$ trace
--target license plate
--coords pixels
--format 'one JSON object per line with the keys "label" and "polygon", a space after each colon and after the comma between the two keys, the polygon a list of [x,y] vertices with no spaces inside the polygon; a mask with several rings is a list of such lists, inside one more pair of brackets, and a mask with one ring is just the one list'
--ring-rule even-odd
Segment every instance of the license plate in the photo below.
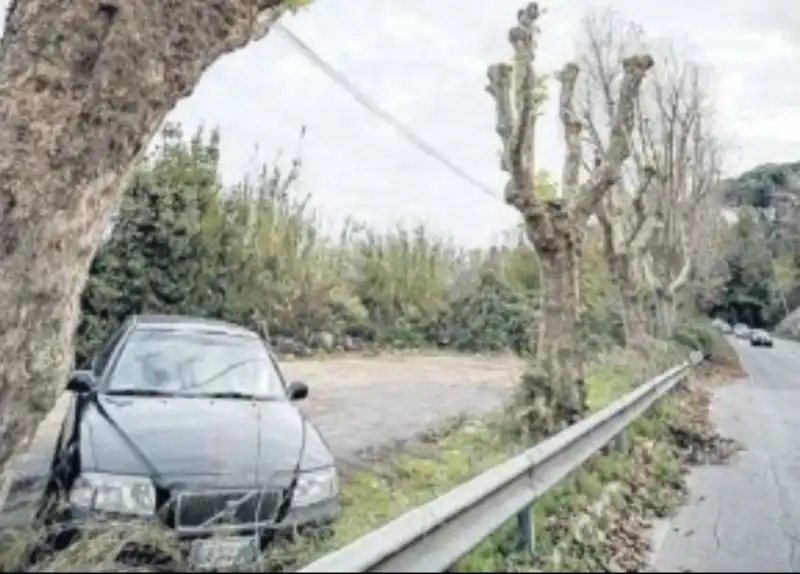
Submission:
{"label": "license plate", "polygon": [[245,537],[219,537],[207,539],[192,540],[190,551],[190,562],[195,568],[207,569],[234,568],[254,563],[258,559],[259,549],[254,536]]}

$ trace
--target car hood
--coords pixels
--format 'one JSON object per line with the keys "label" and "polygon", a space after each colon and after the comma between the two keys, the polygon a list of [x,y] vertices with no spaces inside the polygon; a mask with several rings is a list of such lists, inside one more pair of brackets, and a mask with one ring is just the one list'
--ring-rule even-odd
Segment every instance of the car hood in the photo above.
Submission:
{"label": "car hood", "polygon": [[172,480],[184,478],[217,484],[248,486],[270,482],[288,482],[303,452],[306,422],[292,403],[283,400],[267,401],[171,397],[119,397],[99,396],[96,404],[88,405],[82,420],[82,446],[85,451],[84,469],[119,474],[155,474]]}

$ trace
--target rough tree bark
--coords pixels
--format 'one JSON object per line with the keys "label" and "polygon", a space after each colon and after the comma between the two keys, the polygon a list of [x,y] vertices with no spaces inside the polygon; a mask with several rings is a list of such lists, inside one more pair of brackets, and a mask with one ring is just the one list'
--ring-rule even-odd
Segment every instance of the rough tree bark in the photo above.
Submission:
{"label": "rough tree bark", "polygon": [[509,40],[514,52],[513,64],[493,64],[488,71],[489,85],[487,89],[496,104],[496,130],[502,142],[502,169],[510,175],[505,190],[505,201],[519,212],[523,219],[526,235],[538,254],[542,271],[543,304],[539,340],[536,356],[539,369],[523,381],[528,402],[523,417],[528,430],[538,436],[549,434],[582,418],[587,408],[579,317],[581,240],[588,219],[605,194],[619,179],[622,164],[630,155],[628,142],[634,119],[634,104],[644,76],[653,63],[651,56],[644,55],[628,58],[623,63],[624,77],[620,85],[619,102],[611,129],[608,152],[584,183],[580,182],[582,124],[575,112],[573,102],[579,67],[569,62],[559,74],[561,89],[559,101],[567,151],[562,174],[562,198],[545,202],[536,196],[534,142],[535,128],[540,102],[539,83],[534,66],[539,9],[535,2],[518,11],[517,24],[510,31]]}
{"label": "rough tree bark", "polygon": [[9,5],[0,53],[0,310],[0,467],[5,465],[16,449],[20,448],[52,405],[67,379],[73,356],[73,341],[79,313],[79,299],[93,255],[130,173],[168,112],[182,98],[190,95],[205,70],[218,58],[263,35],[289,7],[278,0],[17,0]]}

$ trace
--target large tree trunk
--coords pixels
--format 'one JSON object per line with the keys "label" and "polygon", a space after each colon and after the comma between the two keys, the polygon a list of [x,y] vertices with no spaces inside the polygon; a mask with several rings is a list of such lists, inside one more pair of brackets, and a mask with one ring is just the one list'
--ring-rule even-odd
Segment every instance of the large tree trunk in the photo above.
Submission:
{"label": "large tree trunk", "polygon": [[612,280],[619,294],[622,307],[624,338],[624,346],[639,346],[646,347],[649,339],[647,316],[644,307],[644,301],[635,277],[630,254],[626,253],[611,255],[608,262]]}
{"label": "large tree trunk", "polygon": [[673,333],[677,318],[675,299],[673,295],[662,289],[656,291],[656,301],[658,317],[659,335],[665,338],[669,338]]}
{"label": "large tree trunk", "polygon": [[634,126],[635,105],[643,78],[655,61],[648,55],[637,55],[622,60],[623,75],[619,89],[619,97],[612,119],[608,147],[603,157],[599,158],[586,181],[581,182],[583,120],[576,113],[573,100],[580,67],[568,62],[557,75],[560,84],[559,107],[567,151],[562,171],[561,200],[545,201],[537,194],[535,153],[534,148],[536,121],[540,111],[540,80],[534,67],[539,6],[534,1],[517,12],[517,24],[510,30],[508,38],[514,52],[513,64],[502,63],[491,65],[487,71],[489,82],[487,90],[496,102],[496,129],[503,146],[501,166],[510,176],[504,191],[504,200],[523,216],[527,237],[536,248],[542,271],[542,307],[539,342],[536,354],[538,367],[524,375],[521,387],[524,422],[532,434],[548,434],[581,419],[587,410],[580,326],[580,289],[581,239],[591,215],[621,175],[621,168],[630,155],[630,136]]}
{"label": "large tree trunk", "polygon": [[580,328],[580,262],[581,250],[579,234],[565,221],[552,227],[554,232],[549,238],[538,237],[536,247],[541,267],[542,297],[542,310],[539,328],[540,334],[535,363],[536,367],[524,375],[522,392],[528,397],[527,404],[534,407],[526,411],[524,423],[527,430],[538,438],[554,434],[566,426],[581,420],[588,410]]}
{"label": "large tree trunk", "polygon": [[280,0],[226,0],[219,2],[179,0],[14,0],[10,5],[0,52],[0,297],[0,466],[4,466],[49,410],[66,381],[72,363],[74,334],[79,316],[79,299],[92,258],[132,169],[167,114],[181,98],[189,95],[207,67],[222,55],[244,45],[281,14]]}

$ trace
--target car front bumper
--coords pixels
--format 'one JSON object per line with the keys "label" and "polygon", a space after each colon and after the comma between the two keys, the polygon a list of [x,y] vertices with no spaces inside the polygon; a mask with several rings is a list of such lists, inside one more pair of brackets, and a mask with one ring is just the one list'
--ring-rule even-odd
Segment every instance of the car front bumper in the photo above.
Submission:
{"label": "car front bumper", "polygon": [[120,564],[135,567],[147,566],[158,570],[175,571],[176,567],[180,569],[191,562],[192,546],[195,541],[222,537],[255,538],[259,553],[263,553],[271,543],[323,532],[334,523],[340,511],[340,502],[337,497],[308,507],[291,509],[283,519],[276,523],[260,525],[239,525],[223,528],[209,528],[203,531],[182,532],[169,527],[157,519],[147,520],[89,512],[73,508],[64,509],[46,542],[47,552],[63,550],[77,542],[83,535],[90,536],[114,529],[118,530],[122,539],[117,560]]}

